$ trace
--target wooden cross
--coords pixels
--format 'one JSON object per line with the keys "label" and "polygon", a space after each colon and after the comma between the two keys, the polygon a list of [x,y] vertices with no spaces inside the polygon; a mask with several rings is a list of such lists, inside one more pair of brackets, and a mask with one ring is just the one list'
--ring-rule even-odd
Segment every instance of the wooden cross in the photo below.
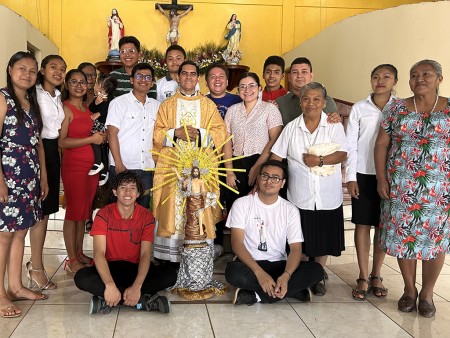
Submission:
{"label": "wooden cross", "polygon": [[[172,4],[159,4],[161,7],[162,8],[165,10],[176,10],[174,11],[182,10],[186,10],[191,6],[192,6],[192,9],[190,10],[193,10],[193,5],[183,5],[178,4],[177,0],[172,0],[171,3]],[[158,9],[158,4],[156,4],[155,5],[155,9]]]}

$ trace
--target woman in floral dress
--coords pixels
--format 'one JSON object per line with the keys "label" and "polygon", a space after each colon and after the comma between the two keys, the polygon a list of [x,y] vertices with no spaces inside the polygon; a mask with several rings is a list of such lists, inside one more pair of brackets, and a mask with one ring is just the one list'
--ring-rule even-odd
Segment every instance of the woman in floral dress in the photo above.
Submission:
{"label": "woman in floral dress", "polygon": [[[433,301],[433,289],[444,263],[445,253],[449,253],[449,231],[450,151],[448,144],[450,140],[450,108],[448,99],[437,94],[442,78],[442,66],[434,60],[422,60],[411,67],[409,84],[414,96],[403,100],[395,101],[390,110],[384,113],[375,148],[375,163],[379,194],[383,198],[380,225],[380,238],[382,248],[390,255],[397,257],[404,282],[404,293],[398,302],[398,309],[403,312],[410,312],[416,309],[417,298],[419,298],[418,309],[421,316],[434,317],[436,310]],[[422,260],[422,286],[420,294],[416,287],[417,260]]]}
{"label": "woman in floral dress", "polygon": [[[48,298],[40,292],[35,292],[23,286],[22,281],[22,262],[24,251],[24,239],[28,229],[43,218],[40,200],[45,198],[48,192],[43,146],[40,140],[40,131],[42,124],[39,108],[36,97],[35,83],[37,76],[38,67],[35,57],[25,52],[18,52],[10,58],[7,68],[7,87],[0,90],[0,128],[1,132],[0,147],[2,162],[0,173],[0,279],[2,283],[0,287],[0,317],[9,318],[21,316],[21,310],[11,301],[22,300],[40,300]],[[6,270],[8,265],[8,291],[4,285]]]}

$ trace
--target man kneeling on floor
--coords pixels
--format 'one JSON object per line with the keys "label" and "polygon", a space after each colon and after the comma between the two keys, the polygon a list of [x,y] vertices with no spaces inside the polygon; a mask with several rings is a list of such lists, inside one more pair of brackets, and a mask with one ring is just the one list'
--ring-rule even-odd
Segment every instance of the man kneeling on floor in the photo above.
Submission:
{"label": "man kneeling on floor", "polygon": [[[225,273],[226,280],[237,288],[233,302],[235,305],[244,304],[251,305],[257,302],[272,303],[287,297],[295,298],[301,301],[311,301],[311,295],[309,287],[323,279],[323,270],[320,263],[301,261],[303,237],[298,209],[292,204],[278,195],[286,180],[287,172],[286,168],[280,161],[270,160],[261,165],[257,181],[257,192],[253,195],[249,195],[236,200],[229,213],[226,226],[231,228],[231,239],[232,249],[237,257],[235,261],[228,263]],[[286,255],[286,240],[289,245],[290,253]]]}
{"label": "man kneeling on floor", "polygon": [[98,312],[109,313],[112,307],[122,304],[146,311],[158,311],[164,313],[170,313],[170,303],[165,296],[159,296],[157,292],[174,285],[177,278],[176,271],[170,267],[162,266],[156,266],[151,263],[151,253],[153,248],[154,232],[154,218],[150,211],[137,204],[136,200],[143,191],[143,187],[139,178],[133,172],[125,171],[118,174],[113,185],[113,192],[118,202],[110,204],[98,211],[93,224],[90,234],[93,238],[93,245],[95,266],[83,268],[77,272],[74,278],[76,286],[80,289],[93,294],[90,305],[90,315]]}

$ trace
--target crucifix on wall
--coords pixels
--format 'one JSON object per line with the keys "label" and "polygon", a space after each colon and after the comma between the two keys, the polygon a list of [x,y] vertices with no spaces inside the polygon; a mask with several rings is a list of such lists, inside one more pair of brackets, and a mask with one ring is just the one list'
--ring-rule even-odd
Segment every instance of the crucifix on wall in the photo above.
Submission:
{"label": "crucifix on wall", "polygon": [[[157,3],[155,6],[155,9],[159,9],[164,16],[168,18],[170,26],[169,31],[166,38],[171,45],[178,44],[178,41],[180,34],[178,30],[179,23],[181,18],[188,14],[189,11],[193,10],[193,5],[182,5],[178,4],[177,0],[172,0],[172,4],[161,4]],[[178,10],[182,10],[185,12],[178,14]],[[166,10],[170,12],[166,14]]]}

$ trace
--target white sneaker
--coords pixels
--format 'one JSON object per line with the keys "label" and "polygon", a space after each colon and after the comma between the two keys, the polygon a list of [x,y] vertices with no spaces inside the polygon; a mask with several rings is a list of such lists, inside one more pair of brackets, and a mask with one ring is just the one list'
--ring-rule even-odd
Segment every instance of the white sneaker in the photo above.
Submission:
{"label": "white sneaker", "polygon": [[223,246],[218,244],[214,244],[214,252],[213,259],[215,260],[223,254],[224,250]]}
{"label": "white sneaker", "polygon": [[89,172],[88,175],[90,175],[90,176],[98,174],[104,167],[104,164],[103,163],[97,164],[95,163],[92,168]]}
{"label": "white sneaker", "polygon": [[106,174],[101,173],[100,178],[98,185],[101,186],[102,186],[107,183],[107,182],[109,178],[109,174],[107,171]]}

